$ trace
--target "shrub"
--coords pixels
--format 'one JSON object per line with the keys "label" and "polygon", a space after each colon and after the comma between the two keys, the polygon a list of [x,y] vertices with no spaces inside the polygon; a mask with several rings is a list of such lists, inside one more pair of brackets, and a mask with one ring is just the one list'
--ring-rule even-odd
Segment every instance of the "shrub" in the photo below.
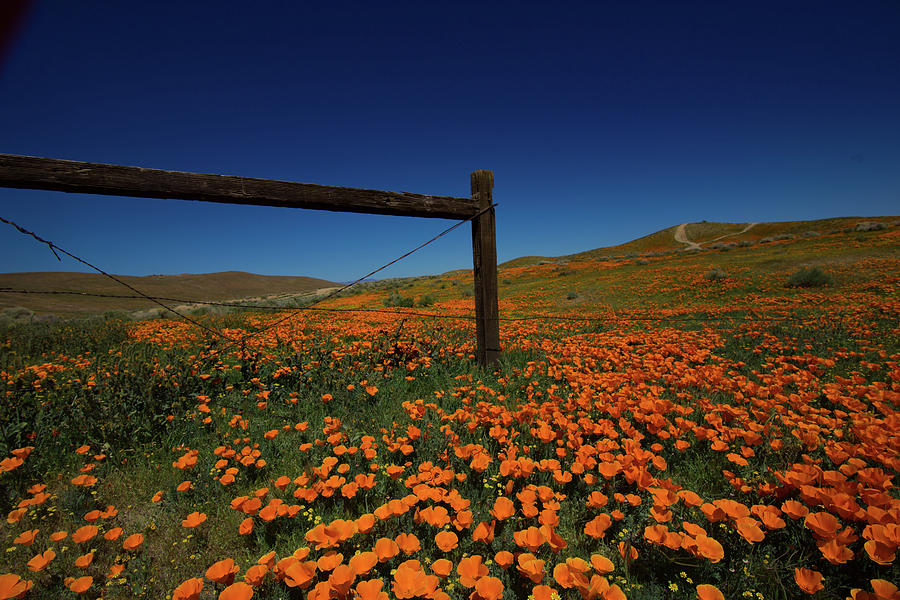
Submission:
{"label": "shrub", "polygon": [[573,300],[578,299],[579,295],[578,293],[574,291],[570,291],[566,296],[567,300]]}
{"label": "shrub", "polygon": [[420,307],[425,307],[433,305],[435,301],[434,297],[429,294],[427,294],[420,297],[416,305]]}
{"label": "shrub", "polygon": [[472,297],[474,294],[474,289],[470,287],[466,287],[462,289],[461,290],[461,295],[463,298]]}
{"label": "shrub", "polygon": [[804,268],[792,275],[785,286],[790,288],[799,287],[805,288],[820,287],[832,284],[832,277],[817,267],[812,268]]}
{"label": "shrub", "polygon": [[413,307],[414,303],[414,299],[411,297],[405,297],[397,292],[392,292],[383,302],[385,306],[392,307]]}
{"label": "shrub", "polygon": [[877,222],[862,222],[857,224],[854,230],[858,232],[863,232],[883,230],[887,228],[887,226],[885,223]]}
{"label": "shrub", "polygon": [[713,268],[705,273],[703,277],[708,281],[717,281],[726,279],[729,277],[727,273],[717,268]]}

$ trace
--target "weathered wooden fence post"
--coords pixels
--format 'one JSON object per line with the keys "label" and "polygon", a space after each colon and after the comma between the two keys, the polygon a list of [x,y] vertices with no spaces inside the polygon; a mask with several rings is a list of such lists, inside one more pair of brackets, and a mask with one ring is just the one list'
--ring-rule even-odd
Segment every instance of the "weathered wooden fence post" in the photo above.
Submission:
{"label": "weathered wooden fence post", "polygon": [[[498,362],[500,353],[499,320],[495,218],[492,208],[472,220],[475,307],[476,313],[476,357],[479,364],[486,366],[494,366]],[[488,170],[477,170],[471,174],[471,192],[473,200],[477,200],[479,211],[489,207],[492,203],[493,173]]]}
{"label": "weathered wooden fence post", "polygon": [[482,366],[494,366],[498,362],[500,351],[495,218],[492,202],[493,172],[479,169],[471,174],[471,198],[463,198],[341,187],[213,174],[194,173],[6,154],[0,153],[0,187],[51,190],[73,193],[174,199],[335,211],[450,219],[469,219],[480,211],[486,210],[472,220],[475,301],[476,305],[477,359]]}

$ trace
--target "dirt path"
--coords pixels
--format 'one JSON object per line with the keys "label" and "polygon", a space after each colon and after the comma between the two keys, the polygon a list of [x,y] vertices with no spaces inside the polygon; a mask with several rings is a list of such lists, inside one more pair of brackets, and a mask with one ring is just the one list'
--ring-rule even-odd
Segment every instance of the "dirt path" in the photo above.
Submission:
{"label": "dirt path", "polygon": [[682,243],[689,246],[684,250],[700,250],[701,248],[700,244],[691,241],[687,239],[685,230],[687,223],[683,223],[678,226],[675,232],[674,237],[677,242]]}
{"label": "dirt path", "polygon": [[759,224],[757,221],[753,223],[749,223],[742,231],[736,233],[728,234],[719,237],[704,243],[709,243],[717,241],[722,239],[728,237],[736,235],[740,235],[748,231],[755,226]]}
{"label": "dirt path", "polygon": [[[687,239],[686,232],[686,227],[689,223],[685,223],[678,226],[674,234],[675,241],[688,245],[684,250],[698,250],[702,249],[700,243],[693,242]],[[753,223],[748,223],[744,229],[740,232],[723,235],[703,243],[710,243],[729,237],[742,234],[748,231],[755,226],[759,224],[757,221]]]}

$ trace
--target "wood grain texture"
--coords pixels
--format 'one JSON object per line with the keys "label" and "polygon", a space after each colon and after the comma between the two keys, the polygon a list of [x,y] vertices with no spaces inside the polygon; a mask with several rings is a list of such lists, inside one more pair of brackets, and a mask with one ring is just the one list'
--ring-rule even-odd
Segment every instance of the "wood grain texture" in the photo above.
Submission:
{"label": "wood grain texture", "polygon": [[479,211],[479,203],[474,199],[341,187],[213,174],[203,174],[5,154],[0,154],[0,187],[53,190],[62,192],[177,199],[226,203],[311,209],[334,211],[454,219],[466,219]]}
{"label": "wood grain texture", "polygon": [[[495,217],[493,208],[472,220],[474,278],[474,290],[476,314],[476,357],[479,364],[492,367],[498,363],[500,352],[499,320]],[[479,210],[492,206],[493,172],[486,170],[479,170],[471,173],[471,191],[473,200],[477,200]]]}

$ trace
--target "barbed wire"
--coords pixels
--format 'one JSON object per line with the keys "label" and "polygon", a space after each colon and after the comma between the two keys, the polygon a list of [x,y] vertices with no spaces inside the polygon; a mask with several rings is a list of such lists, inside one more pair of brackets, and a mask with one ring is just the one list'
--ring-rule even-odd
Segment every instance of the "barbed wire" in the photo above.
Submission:
{"label": "barbed wire", "polygon": [[[12,226],[22,233],[31,237],[41,243],[46,244],[57,259],[61,261],[57,250],[131,290],[143,298],[151,301],[194,325],[219,337],[231,343],[222,348],[216,349],[210,354],[211,358],[239,344],[243,347],[248,339],[263,333],[294,317],[292,313],[261,329],[246,335],[236,340],[204,325],[164,304],[155,298],[144,293],[111,274],[81,258],[67,251],[54,243],[39,236],[33,232],[4,217],[0,217],[0,221]],[[312,304],[304,308],[309,309],[313,305],[327,300],[407,257],[468,222],[495,208],[497,204],[493,203],[468,217],[458,222],[395,259],[320,298],[315,300]]]}
{"label": "barbed wire", "polygon": [[85,265],[145,298],[168,310],[198,327],[222,338],[230,340],[231,339],[217,331],[210,328],[187,316],[144,294],[126,282],[108,273],[102,269],[75,255],[69,252],[52,242],[43,238],[12,221],[0,216],[0,221],[12,226],[22,233],[26,235],[30,236],[39,242],[47,245],[50,250],[61,263],[61,259],[57,253],[57,250],[62,253]]}

